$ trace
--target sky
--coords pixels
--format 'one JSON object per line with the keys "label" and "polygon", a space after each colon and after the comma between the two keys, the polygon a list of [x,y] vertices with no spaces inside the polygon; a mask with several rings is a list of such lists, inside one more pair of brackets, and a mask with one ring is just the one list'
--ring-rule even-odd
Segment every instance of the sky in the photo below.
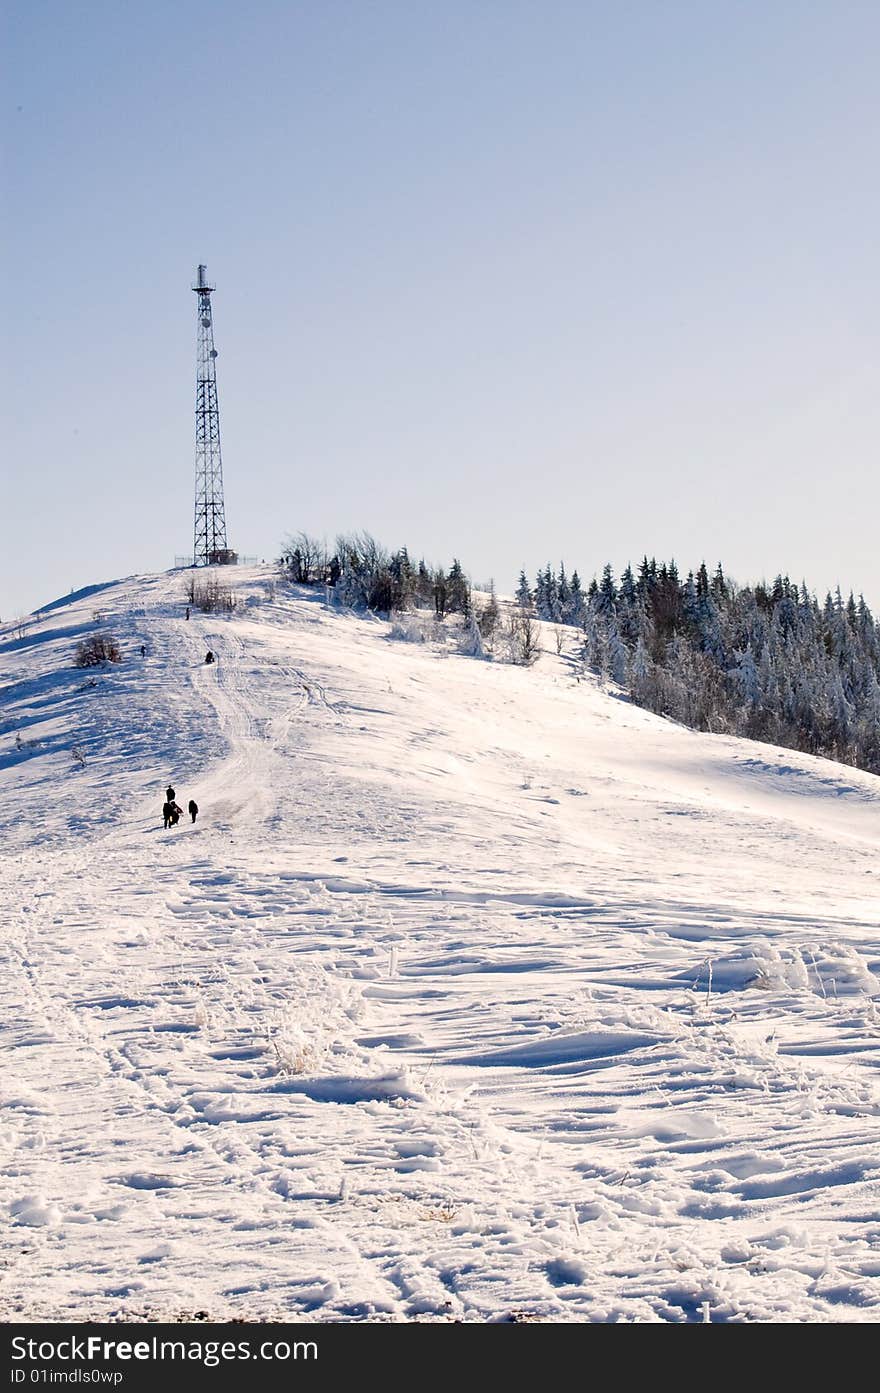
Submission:
{"label": "sky", "polygon": [[457,556],[476,581],[512,588],[519,572],[562,560],[585,576],[646,553],[677,560],[682,570],[719,560],[741,582],[786,572],[816,589],[852,588],[880,611],[880,351],[877,259],[880,7],[872,0],[356,0],[150,1],[8,0],[3,41],[3,451],[0,523],[0,617],[6,619],[94,581],[167,568],[192,547],[196,264],[206,262],[212,284],[229,542],[242,553],[270,560],[299,528],[323,537],[358,528],[438,564]]}

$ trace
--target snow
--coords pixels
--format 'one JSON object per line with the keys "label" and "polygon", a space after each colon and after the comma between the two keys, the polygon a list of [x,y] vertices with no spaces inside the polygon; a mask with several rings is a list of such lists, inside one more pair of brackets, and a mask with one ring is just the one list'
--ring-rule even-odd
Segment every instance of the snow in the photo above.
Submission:
{"label": "snow", "polygon": [[[204,1309],[213,1319],[402,1320],[875,1321],[880,1313],[877,1194],[880,1042],[880,779],[790,751],[686,731],[577,676],[573,640],[529,670],[457,656],[451,643],[394,641],[390,624],[329,610],[321,594],[272,585],[269,567],[230,572],[240,600],[235,616],[184,616],[182,574],[132,578],[46,606],[24,638],[0,632],[0,833],[4,845],[0,1211],[8,1217],[0,1312],[6,1319],[169,1318]],[[120,639],[126,660],[108,670],[74,670],[73,648],[98,625]],[[161,807],[167,782],[202,809],[197,823],[163,831]]]}

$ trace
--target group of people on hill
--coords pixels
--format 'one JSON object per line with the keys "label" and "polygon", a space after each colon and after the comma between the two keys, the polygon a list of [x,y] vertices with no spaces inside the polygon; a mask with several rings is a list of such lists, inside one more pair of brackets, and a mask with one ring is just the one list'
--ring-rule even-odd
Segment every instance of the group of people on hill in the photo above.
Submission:
{"label": "group of people on hill", "polygon": [[[183,813],[183,809],[177,804],[175,790],[170,784],[166,790],[166,799],[163,805],[163,813],[164,827],[167,831],[169,826],[177,826]],[[199,811],[198,806],[194,799],[189,799],[188,810],[194,825]]]}

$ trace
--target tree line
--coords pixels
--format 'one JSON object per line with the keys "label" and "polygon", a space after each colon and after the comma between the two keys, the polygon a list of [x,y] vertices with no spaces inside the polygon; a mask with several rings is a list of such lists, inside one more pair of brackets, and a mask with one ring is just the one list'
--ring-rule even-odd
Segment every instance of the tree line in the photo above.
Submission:
{"label": "tree line", "polygon": [[627,690],[635,703],[695,729],[738,735],[828,757],[880,774],[880,628],[862,596],[827,593],[824,601],[780,573],[771,584],[737,585],[719,564],[711,574],[704,563],[682,578],[676,563],[644,558],[637,569],[628,564],[618,579],[609,563],[585,587],[577,571],[547,564],[531,583],[521,571],[513,605],[502,615],[492,587],[488,600],[476,605],[470,582],[457,558],[448,569],[413,560],[405,547],[389,552],[365,532],[338,537],[332,548],[301,533],[286,543],[280,563],[287,578],[299,584],[326,587],[341,605],[382,614],[427,610],[439,621],[458,614],[464,635],[460,651],[531,665],[541,652],[537,620],[578,630],[578,654],[585,669]]}
{"label": "tree line", "polygon": [[448,569],[412,559],[406,546],[390,552],[367,533],[338,536],[333,548],[301,532],[287,540],[279,561],[283,574],[294,583],[324,588],[333,602],[355,610],[369,611],[386,616],[411,614],[418,623],[393,625],[392,635],[418,642],[442,632],[436,627],[452,617],[458,653],[469,657],[493,659],[525,666],[533,665],[540,655],[540,634],[530,607],[517,607],[502,616],[492,582],[477,601],[460,561],[454,558]]}
{"label": "tree line", "polygon": [[411,609],[431,609],[439,619],[451,614],[460,614],[466,618],[472,613],[472,588],[458,559],[454,559],[448,570],[427,565],[423,558],[415,563],[404,546],[391,553],[367,533],[339,536],[332,548],[302,532],[285,543],[280,564],[289,579],[299,584],[332,588],[335,599],[345,606],[386,615]]}
{"label": "tree line", "polygon": [[720,563],[711,576],[704,563],[682,579],[674,561],[659,564],[645,557],[636,571],[628,564],[617,581],[609,563],[584,591],[576,571],[568,578],[564,566],[539,572],[533,588],[522,574],[516,600],[531,607],[539,618],[561,624],[576,624],[582,631],[582,656],[587,669],[627,689],[635,703],[696,729],[740,735],[832,758],[880,774],[880,629],[862,596],[844,599],[839,588],[819,603],[815,595],[780,573],[772,583],[740,586],[726,576]]}

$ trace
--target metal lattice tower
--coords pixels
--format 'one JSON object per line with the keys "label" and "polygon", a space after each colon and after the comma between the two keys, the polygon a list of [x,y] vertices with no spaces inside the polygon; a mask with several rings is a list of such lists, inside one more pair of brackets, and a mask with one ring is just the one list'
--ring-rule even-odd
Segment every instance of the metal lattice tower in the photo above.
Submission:
{"label": "metal lattice tower", "polygon": [[227,545],[216,372],[217,352],[214,347],[211,296],[214,288],[208,284],[206,266],[199,264],[196,283],[192,287],[198,297],[197,367],[196,396],[196,465],[194,543],[194,565],[233,564],[238,557]]}

